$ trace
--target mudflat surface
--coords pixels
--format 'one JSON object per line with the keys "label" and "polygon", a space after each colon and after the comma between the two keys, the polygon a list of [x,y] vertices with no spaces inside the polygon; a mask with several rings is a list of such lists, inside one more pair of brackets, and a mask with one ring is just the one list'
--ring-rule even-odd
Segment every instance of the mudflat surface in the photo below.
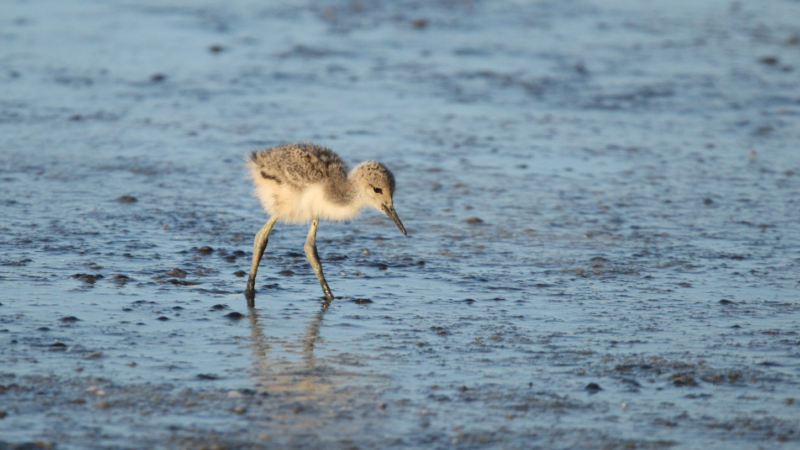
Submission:
{"label": "mudflat surface", "polygon": [[[0,449],[298,448],[789,449],[800,446],[800,18],[798,1],[392,1],[226,2],[225,6],[191,1],[6,1],[0,3]],[[255,308],[248,308],[243,294],[255,233],[266,219],[247,179],[242,157],[251,150],[302,139],[332,147],[351,165],[365,159],[381,159],[399,180],[394,203],[411,236],[405,238],[388,218],[373,210],[348,223],[321,223],[317,243],[336,300],[327,306],[302,250],[306,226],[277,225],[260,270]]]}

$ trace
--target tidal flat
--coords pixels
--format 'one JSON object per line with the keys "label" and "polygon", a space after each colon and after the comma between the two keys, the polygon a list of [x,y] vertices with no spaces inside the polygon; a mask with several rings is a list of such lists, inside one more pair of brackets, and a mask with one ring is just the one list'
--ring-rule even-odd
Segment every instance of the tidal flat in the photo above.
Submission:
{"label": "tidal flat", "polygon": [[[292,2],[98,1],[8,0],[0,3],[0,449],[372,449],[796,449],[800,443],[800,4],[796,1],[437,1],[315,0]],[[335,301],[326,304],[303,251],[307,226],[276,224],[259,271],[254,308],[243,297],[256,233],[267,219],[254,195],[243,158],[252,150],[301,140],[331,147],[351,165],[369,158],[384,162],[397,176],[396,208],[410,236],[375,210],[349,222],[320,224],[316,242]]]}

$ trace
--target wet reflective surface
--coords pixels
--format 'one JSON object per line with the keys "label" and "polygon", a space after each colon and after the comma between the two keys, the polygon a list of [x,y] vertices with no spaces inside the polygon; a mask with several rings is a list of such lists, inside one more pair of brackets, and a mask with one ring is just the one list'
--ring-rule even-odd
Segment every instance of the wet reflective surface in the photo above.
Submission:
{"label": "wet reflective surface", "polygon": [[[795,448],[800,440],[800,207],[800,88],[799,3],[790,1],[738,2],[432,2],[322,1],[282,7],[243,1],[222,7],[185,2],[12,2],[0,6],[0,446],[36,442],[61,448],[743,448]],[[333,147],[349,164],[377,158],[393,170],[399,187],[393,201],[410,236],[402,236],[390,219],[374,210],[349,223],[321,223],[316,242],[335,301],[326,304],[302,249],[308,227],[277,224],[259,270],[254,308],[243,297],[255,234],[266,221],[246,176],[243,159],[249,150],[302,139]]]}

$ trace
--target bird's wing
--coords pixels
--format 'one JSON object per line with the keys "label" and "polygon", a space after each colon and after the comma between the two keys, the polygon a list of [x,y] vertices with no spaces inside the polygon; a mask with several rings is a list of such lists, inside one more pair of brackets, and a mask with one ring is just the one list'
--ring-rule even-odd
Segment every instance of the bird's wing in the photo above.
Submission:
{"label": "bird's wing", "polygon": [[312,144],[301,143],[291,145],[282,150],[286,164],[282,165],[283,173],[289,183],[300,187],[320,183],[334,183],[347,179],[347,169],[345,163],[330,149]]}
{"label": "bird's wing", "polygon": [[296,146],[292,146],[287,148],[281,152],[283,157],[281,167],[282,174],[288,183],[302,189],[303,187],[321,182],[325,179],[326,175],[325,166],[321,164],[317,155]]}
{"label": "bird's wing", "polygon": [[341,183],[347,179],[347,168],[343,161],[330,149],[312,144],[305,143],[287,144],[260,151],[253,152],[250,157],[250,163],[255,177],[273,181],[278,184],[285,184],[301,191],[308,186],[320,183],[330,184]]}

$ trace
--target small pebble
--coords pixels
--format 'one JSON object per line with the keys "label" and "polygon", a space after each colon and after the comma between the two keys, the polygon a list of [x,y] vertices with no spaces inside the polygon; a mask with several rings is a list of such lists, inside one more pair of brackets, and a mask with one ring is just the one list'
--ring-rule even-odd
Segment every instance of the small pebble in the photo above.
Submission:
{"label": "small pebble", "polygon": [[174,269],[166,272],[168,276],[169,275],[173,277],[180,278],[185,278],[187,274],[187,272],[179,268]]}
{"label": "small pebble", "polygon": [[673,374],[670,378],[674,385],[678,387],[691,386],[696,386],[697,382],[690,376],[683,374]]}
{"label": "small pebble", "polygon": [[97,276],[89,274],[77,274],[72,276],[88,284],[95,284],[98,278]]}
{"label": "small pebble", "polygon": [[763,64],[768,65],[776,65],[779,61],[777,57],[771,55],[767,56],[761,57],[759,61]]}
{"label": "small pebble", "polygon": [[466,223],[471,224],[478,224],[483,223],[483,220],[477,217],[470,217],[465,220]]}
{"label": "small pebble", "polygon": [[112,405],[108,402],[106,401],[96,402],[95,406],[100,409],[106,409],[110,407]]}
{"label": "small pebble", "polygon": [[203,283],[200,282],[193,282],[184,280],[180,280],[175,278],[172,278],[168,280],[168,282],[175,285],[188,286],[193,286],[198,285]]}
{"label": "small pebble", "polygon": [[425,28],[428,24],[428,20],[422,17],[416,17],[412,22],[413,27],[419,29]]}
{"label": "small pebble", "polygon": [[133,203],[138,201],[135,197],[125,195],[127,196],[121,196],[116,199],[117,202],[122,203]]}
{"label": "small pebble", "polygon": [[198,249],[198,251],[205,253],[209,253],[214,251],[214,249],[208,246],[203,246]]}
{"label": "small pebble", "polygon": [[66,316],[59,319],[62,322],[67,323],[76,322],[80,320],[74,316]]}
{"label": "small pebble", "polygon": [[169,318],[165,316],[160,316],[162,317],[158,317],[157,320],[162,321],[166,321],[170,320]]}
{"label": "small pebble", "polygon": [[596,383],[589,383],[585,388],[585,390],[590,391],[599,391],[603,389]]}
{"label": "small pebble", "polygon": [[239,320],[245,317],[244,315],[238,312],[232,312],[224,316],[226,317],[226,318],[234,320]]}

